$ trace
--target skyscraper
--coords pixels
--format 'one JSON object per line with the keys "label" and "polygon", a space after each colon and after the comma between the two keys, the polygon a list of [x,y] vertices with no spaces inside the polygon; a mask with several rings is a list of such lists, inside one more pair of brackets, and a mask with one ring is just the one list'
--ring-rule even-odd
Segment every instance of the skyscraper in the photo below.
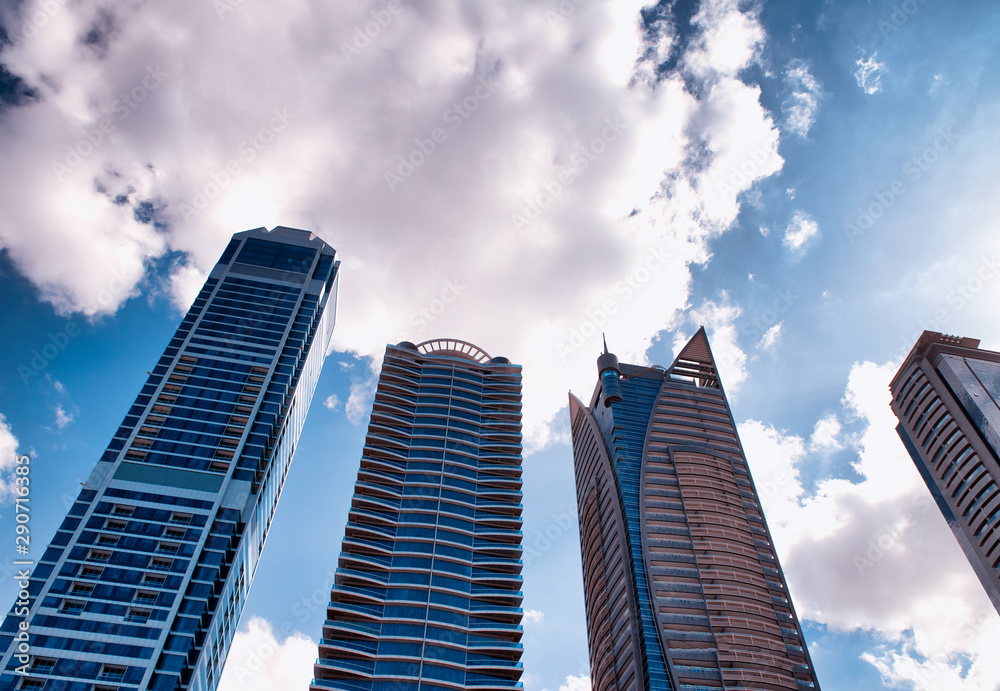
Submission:
{"label": "skyscraper", "polygon": [[997,488],[1000,474],[1000,353],[979,349],[979,340],[924,331],[889,385],[892,396],[891,407],[899,421],[896,429],[917,468],[996,608],[1000,611],[1000,495]]}
{"label": "skyscraper", "polygon": [[598,359],[599,379],[589,407],[570,393],[570,411],[575,465],[592,685],[594,691],[706,691],[710,689],[816,689],[818,684],[772,543],[704,330],[700,328],[668,369],[621,364],[607,349]]}
{"label": "skyscraper", "polygon": [[375,398],[311,689],[341,689],[345,691],[411,691],[504,690],[520,688],[521,664],[521,369],[503,357],[491,357],[476,346],[457,340],[432,340],[417,345],[407,342],[387,347]]}
{"label": "skyscraper", "polygon": [[[309,232],[279,227],[269,232],[262,228],[236,234],[208,278],[30,577],[30,611],[26,617],[13,609],[0,628],[0,688],[110,691],[187,689],[209,691],[216,686],[321,369],[334,325],[339,264],[331,247]],[[28,626],[30,659],[19,658],[14,635],[23,621]]]}

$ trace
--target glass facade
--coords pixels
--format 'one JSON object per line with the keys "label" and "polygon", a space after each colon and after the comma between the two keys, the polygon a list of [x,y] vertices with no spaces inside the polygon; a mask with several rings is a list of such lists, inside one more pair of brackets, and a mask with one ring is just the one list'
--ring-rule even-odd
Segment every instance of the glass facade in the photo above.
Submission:
{"label": "glass facade", "polygon": [[[29,581],[30,611],[26,617],[10,612],[0,627],[0,687],[72,691],[209,690],[216,688],[333,331],[339,267],[334,250],[306,231],[278,227],[236,233],[204,285],[33,572]],[[29,625],[31,660],[18,660],[14,636],[22,621]]]}
{"label": "glass facade", "polygon": [[1000,429],[1000,353],[979,349],[979,340],[924,332],[891,383],[892,409],[899,421],[897,432],[995,607],[1000,613]]}
{"label": "glass facade", "polygon": [[668,369],[622,364],[607,350],[598,360],[599,380],[589,407],[571,395],[570,404],[592,683],[594,691],[617,691],[625,688],[665,691],[707,691],[727,689],[816,689],[818,685],[775,553],[704,331],[699,330]]}
{"label": "glass facade", "polygon": [[311,689],[340,689],[344,691],[430,691],[521,688],[521,510],[521,369],[502,358],[491,358],[473,345],[451,339],[413,345],[406,342],[387,348],[378,385]]}

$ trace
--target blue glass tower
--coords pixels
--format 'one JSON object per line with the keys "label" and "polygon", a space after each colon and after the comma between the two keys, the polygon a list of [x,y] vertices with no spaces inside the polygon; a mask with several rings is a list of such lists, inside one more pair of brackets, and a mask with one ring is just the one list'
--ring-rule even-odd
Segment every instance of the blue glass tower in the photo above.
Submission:
{"label": "blue glass tower", "polygon": [[520,688],[521,664],[521,369],[504,358],[492,358],[473,345],[451,339],[414,344],[404,342],[387,348],[381,373],[311,688],[350,691],[455,691],[467,689],[504,690]]}
{"label": "blue glass tower", "polygon": [[[216,687],[314,390],[334,326],[339,263],[332,248],[309,232],[279,227],[236,234],[217,263],[41,559],[34,565],[29,584],[29,613],[12,610],[0,628],[0,689],[40,689],[74,691],[211,690]],[[21,658],[14,637],[23,623],[28,627],[30,655]]]}

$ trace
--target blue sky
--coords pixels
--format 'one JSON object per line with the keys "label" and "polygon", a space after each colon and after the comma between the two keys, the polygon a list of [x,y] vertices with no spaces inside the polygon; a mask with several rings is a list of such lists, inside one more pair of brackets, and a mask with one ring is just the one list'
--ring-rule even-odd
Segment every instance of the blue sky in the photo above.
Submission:
{"label": "blue sky", "polygon": [[[1000,9],[988,1],[702,2],[661,3],[540,0],[313,3],[175,2],[160,6],[121,2],[24,2],[0,8],[5,33],[0,54],[0,303],[7,335],[0,343],[0,450],[34,455],[34,545],[46,543],[232,232],[281,224],[313,230],[336,248],[343,262],[338,327],[223,682],[225,688],[292,688],[308,679],[357,468],[378,362],[387,342],[457,336],[525,365],[525,464],[525,684],[527,691],[581,691],[588,672],[565,392],[590,397],[602,329],[622,361],[665,364],[700,324],[706,325],[823,689],[997,689],[1000,622],[898,441],[888,403],[887,382],[923,328],[980,338],[985,348],[1000,350],[998,199],[1000,77],[997,73]],[[14,535],[10,497],[0,493],[0,534]],[[15,597],[10,577],[0,568],[0,599]],[[55,358],[31,361],[54,342]]]}

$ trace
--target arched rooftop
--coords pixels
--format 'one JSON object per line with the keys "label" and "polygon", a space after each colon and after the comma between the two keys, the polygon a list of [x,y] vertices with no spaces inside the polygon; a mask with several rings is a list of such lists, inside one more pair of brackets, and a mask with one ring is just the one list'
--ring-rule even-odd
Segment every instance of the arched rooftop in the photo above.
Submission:
{"label": "arched rooftop", "polygon": [[417,344],[416,349],[423,354],[457,357],[466,359],[483,364],[489,364],[492,358],[489,354],[477,346],[468,342],[456,339],[433,339]]}

